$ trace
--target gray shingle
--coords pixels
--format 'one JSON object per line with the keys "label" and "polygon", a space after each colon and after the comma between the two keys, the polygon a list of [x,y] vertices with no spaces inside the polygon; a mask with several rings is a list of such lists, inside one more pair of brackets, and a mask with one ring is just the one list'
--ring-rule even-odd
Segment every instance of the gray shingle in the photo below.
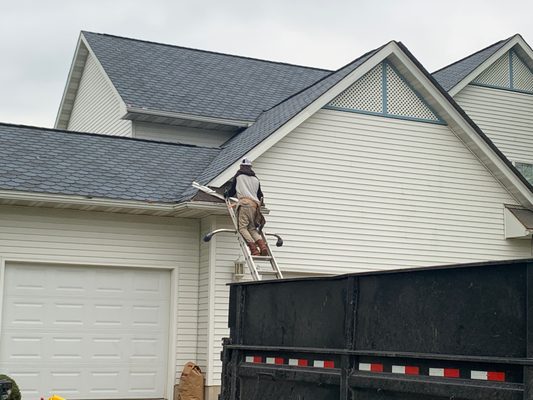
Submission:
{"label": "gray shingle", "polygon": [[327,75],[330,71],[319,69],[229,55],[180,47],[87,32],[82,32],[126,104],[136,107],[157,111],[176,112],[195,115],[239,120],[254,121],[263,111]]}
{"label": "gray shingle", "polygon": [[217,149],[90,134],[76,133],[40,128],[4,124],[0,124],[0,188],[19,191],[76,195],[115,199],[163,202],[175,202],[181,198],[181,193],[190,187],[191,183],[221,150]]}
{"label": "gray shingle", "polygon": [[443,88],[447,91],[451,90],[454,87],[469,74],[507,43],[512,38],[509,38],[498,42],[471,55],[453,63],[431,74]]}

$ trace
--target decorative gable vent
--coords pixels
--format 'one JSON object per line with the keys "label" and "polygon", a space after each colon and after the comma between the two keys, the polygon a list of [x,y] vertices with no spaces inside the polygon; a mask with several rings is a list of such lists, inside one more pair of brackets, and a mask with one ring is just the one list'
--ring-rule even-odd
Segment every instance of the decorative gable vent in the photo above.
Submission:
{"label": "decorative gable vent", "polygon": [[443,124],[442,120],[437,114],[409,84],[401,74],[388,62],[384,61],[371,70],[329,103],[325,108],[333,109],[341,111],[356,112],[396,118]]}
{"label": "decorative gable vent", "polygon": [[488,68],[471,82],[475,85],[510,90],[528,93],[533,93],[533,72],[520,57],[515,51],[511,50],[502,56]]}

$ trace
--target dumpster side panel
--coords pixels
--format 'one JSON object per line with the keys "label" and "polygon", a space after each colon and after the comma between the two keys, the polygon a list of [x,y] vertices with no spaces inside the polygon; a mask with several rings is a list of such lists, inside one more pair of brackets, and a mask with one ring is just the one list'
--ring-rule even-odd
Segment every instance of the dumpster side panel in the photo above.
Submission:
{"label": "dumpster side panel", "polygon": [[318,384],[314,383],[293,381],[276,381],[271,379],[267,376],[260,376],[251,378],[241,378],[240,387],[241,387],[240,400],[246,400],[250,399],[273,400],[339,400],[340,395],[338,386]]}
{"label": "dumpster side panel", "polygon": [[272,284],[249,286],[245,287],[246,292],[243,300],[245,304],[242,317],[242,343],[251,345],[301,347],[344,348],[346,333],[347,291],[354,288],[348,288],[348,278],[334,280],[320,281],[300,281],[278,282]]}
{"label": "dumpster side panel", "polygon": [[511,265],[450,269],[438,269],[414,272],[364,276],[360,277],[360,287],[356,327],[355,349],[370,350],[444,354],[457,354],[475,356],[526,357],[526,264]]}

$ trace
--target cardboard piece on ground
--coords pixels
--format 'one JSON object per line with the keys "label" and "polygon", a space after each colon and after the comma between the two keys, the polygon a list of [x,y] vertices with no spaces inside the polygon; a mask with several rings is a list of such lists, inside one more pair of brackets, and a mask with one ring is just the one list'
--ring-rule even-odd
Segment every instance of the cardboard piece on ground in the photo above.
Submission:
{"label": "cardboard piece on ground", "polygon": [[199,367],[195,364],[189,361],[184,367],[180,378],[180,382],[178,387],[177,400],[204,400],[204,378]]}

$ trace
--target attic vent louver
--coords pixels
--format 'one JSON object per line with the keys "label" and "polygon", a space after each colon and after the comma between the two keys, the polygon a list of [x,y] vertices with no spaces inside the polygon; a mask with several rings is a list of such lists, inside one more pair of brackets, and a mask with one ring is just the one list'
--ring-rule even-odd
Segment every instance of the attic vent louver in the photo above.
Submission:
{"label": "attic vent louver", "polygon": [[406,80],[388,61],[384,61],[371,70],[329,103],[325,108],[333,109],[341,111],[355,112],[404,119],[443,124],[442,120],[437,114],[409,84]]}
{"label": "attic vent louver", "polygon": [[514,50],[510,50],[496,61],[488,68],[471,82],[475,85],[515,91],[529,93],[533,93],[533,72]]}

